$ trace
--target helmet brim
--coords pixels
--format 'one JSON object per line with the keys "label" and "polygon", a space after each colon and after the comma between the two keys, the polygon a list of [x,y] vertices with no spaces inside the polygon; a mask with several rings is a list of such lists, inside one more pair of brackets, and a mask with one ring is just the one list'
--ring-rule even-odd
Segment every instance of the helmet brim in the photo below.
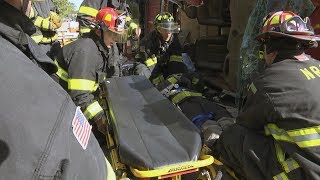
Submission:
{"label": "helmet brim", "polygon": [[275,38],[281,37],[285,37],[292,38],[304,41],[315,41],[320,42],[320,36],[314,35],[295,35],[283,33],[281,32],[270,31],[268,32],[262,33],[257,36],[256,37],[255,39],[260,42],[262,42],[266,39],[274,37]]}

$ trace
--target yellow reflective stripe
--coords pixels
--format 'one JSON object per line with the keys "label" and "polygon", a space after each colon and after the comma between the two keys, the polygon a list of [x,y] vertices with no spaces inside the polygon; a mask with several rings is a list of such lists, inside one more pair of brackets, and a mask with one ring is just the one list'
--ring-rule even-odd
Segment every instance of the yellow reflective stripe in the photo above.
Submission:
{"label": "yellow reflective stripe", "polygon": [[277,140],[292,142],[296,143],[300,148],[306,148],[311,147],[320,146],[320,126],[316,126],[307,128],[298,129],[286,131],[277,127],[275,124],[268,124],[265,128],[265,132],[270,134]]}
{"label": "yellow reflective stripe", "polygon": [[125,20],[127,21],[125,22],[131,21],[132,20],[130,16],[127,16]]}
{"label": "yellow reflective stripe", "polygon": [[182,63],[183,62],[182,57],[182,56],[175,55],[171,55],[170,58],[169,62],[174,62],[172,61]]}
{"label": "yellow reflective stripe", "polygon": [[37,43],[41,42],[41,41],[43,37],[43,35],[32,35],[31,38]]}
{"label": "yellow reflective stripe", "polygon": [[156,77],[157,78],[152,79],[152,83],[155,85],[158,85],[162,80],[163,82],[164,78],[162,74]]}
{"label": "yellow reflective stripe", "polygon": [[149,58],[144,62],[148,68],[149,67],[155,65],[157,62],[157,58],[155,57],[151,58]]}
{"label": "yellow reflective stripe", "polygon": [[131,22],[129,26],[131,30],[132,29],[135,29],[139,26],[136,24],[137,23]]}
{"label": "yellow reflective stripe", "polygon": [[320,139],[315,139],[317,140],[312,140],[300,142],[296,142],[297,145],[301,148],[306,148],[311,147],[320,146]]}
{"label": "yellow reflective stripe", "polygon": [[292,130],[287,131],[288,135],[293,138],[293,139],[299,147],[304,148],[309,147],[320,146],[320,126],[313,126],[315,127],[304,128],[300,129]]}
{"label": "yellow reflective stripe", "polygon": [[298,163],[292,158],[290,158],[285,161],[287,168],[287,170],[284,170],[288,173],[291,171],[296,169],[300,167]]}
{"label": "yellow reflective stripe", "polygon": [[78,13],[80,13],[88,15],[94,17],[97,15],[98,11],[98,10],[91,7],[83,6],[82,5],[79,9]]}
{"label": "yellow reflective stripe", "polygon": [[35,21],[34,24],[36,26],[40,28],[41,28],[42,22],[44,19],[45,18],[43,18],[39,16],[38,16]]}
{"label": "yellow reflective stripe", "polygon": [[87,119],[91,119],[100,112],[104,110],[102,108],[97,101],[95,101],[87,107],[84,113],[84,114]]}
{"label": "yellow reflective stripe", "polygon": [[172,98],[172,102],[175,104],[177,104],[181,102],[183,100],[188,97],[198,97],[203,95],[201,93],[197,93],[188,91],[182,91],[180,92]]}
{"label": "yellow reflective stripe", "polygon": [[284,20],[287,20],[293,16],[289,14],[287,16],[286,14]]}
{"label": "yellow reflective stripe", "polygon": [[276,24],[280,23],[280,15],[275,15],[272,19],[270,23],[270,25]]}
{"label": "yellow reflective stripe", "polygon": [[43,19],[41,26],[42,29],[45,30],[51,30],[52,27],[51,26],[49,17],[45,19]]}
{"label": "yellow reflective stripe", "polygon": [[192,80],[192,84],[197,84],[199,81],[199,79],[195,77],[193,77]]}
{"label": "yellow reflective stripe", "polygon": [[168,78],[167,80],[170,84],[174,84],[178,81],[177,78],[176,78],[172,76],[173,77]]}
{"label": "yellow reflective stripe", "polygon": [[319,134],[320,132],[320,126],[313,126],[315,127],[304,128],[295,130],[291,130],[287,131],[290,136],[302,136],[314,134]]}
{"label": "yellow reflective stripe", "polygon": [[271,134],[275,140],[286,141],[286,142],[290,142],[294,143],[293,139],[289,136],[285,130],[279,128],[274,124],[267,124],[267,126],[265,126],[265,131],[266,135],[270,135]]}
{"label": "yellow reflective stripe", "polygon": [[80,33],[89,33],[91,30],[91,28],[85,27],[80,27]]}
{"label": "yellow reflective stripe", "polygon": [[92,92],[96,90],[95,87],[96,89],[96,82],[91,80],[83,79],[69,79],[68,82],[68,89],[71,90],[77,90],[88,91],[92,91]]}
{"label": "yellow reflective stripe", "polygon": [[289,179],[285,173],[283,172],[273,177],[274,180],[289,180]]}
{"label": "yellow reflective stripe", "polygon": [[160,21],[162,18],[162,16],[160,15],[156,18]]}
{"label": "yellow reflective stripe", "polygon": [[290,158],[285,161],[284,156],[284,154],[279,144],[277,143],[275,143],[276,152],[279,163],[281,164],[285,172],[288,173],[293,170],[298,168],[299,166],[298,164],[294,159]]}
{"label": "yellow reflective stripe", "polygon": [[54,36],[50,37],[43,37],[41,41],[41,43],[49,43],[53,42],[57,40],[58,36],[56,33]]}
{"label": "yellow reflective stripe", "polygon": [[69,76],[67,72],[68,71],[66,71],[61,67],[59,65],[57,61],[58,60],[54,60],[54,62],[58,68],[58,71],[55,73],[59,76],[58,77],[67,82],[68,82],[68,78]]}

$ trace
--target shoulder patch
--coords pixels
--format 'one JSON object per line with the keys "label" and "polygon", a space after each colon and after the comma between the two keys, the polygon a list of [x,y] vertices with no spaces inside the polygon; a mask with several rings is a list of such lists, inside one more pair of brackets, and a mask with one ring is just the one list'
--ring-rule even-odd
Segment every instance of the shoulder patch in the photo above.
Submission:
{"label": "shoulder patch", "polygon": [[79,106],[76,109],[76,110],[72,123],[72,127],[73,133],[77,140],[80,144],[84,150],[85,150],[88,144],[91,132],[92,126],[91,126],[82,112]]}

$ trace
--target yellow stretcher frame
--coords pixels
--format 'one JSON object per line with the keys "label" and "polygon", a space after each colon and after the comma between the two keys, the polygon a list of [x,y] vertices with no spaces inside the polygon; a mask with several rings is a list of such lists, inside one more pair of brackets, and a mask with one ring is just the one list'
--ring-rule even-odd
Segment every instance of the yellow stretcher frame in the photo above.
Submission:
{"label": "yellow stretcher frame", "polygon": [[159,169],[151,170],[140,171],[140,170],[130,167],[130,169],[134,176],[138,177],[139,178],[143,178],[160,177],[166,175],[173,174],[177,173],[194,169],[198,169],[197,170],[201,167],[205,167],[210,165],[214,162],[214,158],[212,156],[208,155],[204,155],[200,157],[200,160],[192,162],[186,162],[174,165],[165,166]]}
{"label": "yellow stretcher frame", "polygon": [[[120,161],[116,139],[115,140],[113,134],[107,127],[107,133],[106,137],[107,147],[105,148],[109,149],[108,157],[111,165],[116,174],[116,178],[117,180],[128,177],[128,170],[130,170],[135,179],[140,179],[147,180],[151,178],[155,178],[160,179],[164,178],[169,178],[172,180],[181,180],[181,175],[191,173],[190,171],[196,172],[200,169],[207,169],[210,176],[209,180],[210,179],[214,179],[216,175],[216,171],[212,166],[213,163],[217,165],[223,164],[217,160],[210,155],[208,155],[210,151],[209,147],[203,146],[202,148],[199,159],[198,161],[186,162],[180,163],[178,164],[165,166],[161,168],[153,170],[139,170],[132,167],[129,167],[121,162]],[[107,111],[106,107],[108,103],[105,98],[101,103],[104,107],[104,111],[110,113],[107,113],[107,121],[108,125],[112,126],[112,121],[115,120],[114,116],[111,111]],[[201,175],[197,179],[206,180],[208,179]],[[122,173],[116,173],[120,171]]]}

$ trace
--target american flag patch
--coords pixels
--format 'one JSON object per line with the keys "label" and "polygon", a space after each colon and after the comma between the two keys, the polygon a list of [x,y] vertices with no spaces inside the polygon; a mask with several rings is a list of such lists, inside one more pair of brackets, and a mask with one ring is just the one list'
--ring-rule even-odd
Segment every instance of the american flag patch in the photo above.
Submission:
{"label": "american flag patch", "polygon": [[92,127],[87,120],[81,110],[80,107],[77,107],[76,110],[75,115],[72,122],[73,133],[83,149],[86,149],[90,136]]}

